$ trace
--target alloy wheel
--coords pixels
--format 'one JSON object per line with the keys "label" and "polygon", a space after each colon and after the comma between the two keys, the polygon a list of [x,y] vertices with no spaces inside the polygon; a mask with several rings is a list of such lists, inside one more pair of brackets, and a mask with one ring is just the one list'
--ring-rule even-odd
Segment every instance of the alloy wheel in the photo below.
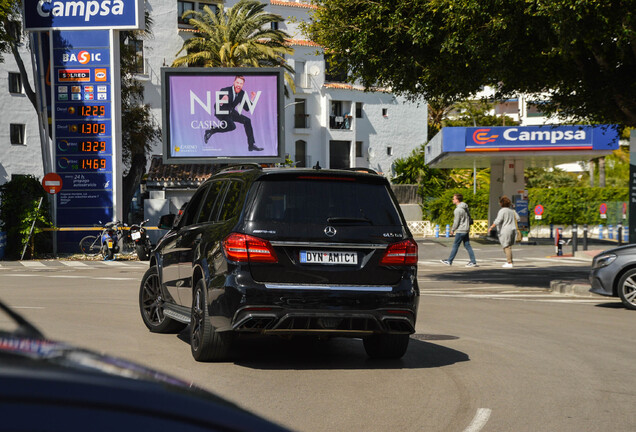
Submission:
{"label": "alloy wheel", "polygon": [[154,325],[160,325],[165,319],[163,312],[163,301],[159,287],[159,280],[158,275],[154,274],[149,276],[144,282],[142,298],[143,311],[148,321]]}

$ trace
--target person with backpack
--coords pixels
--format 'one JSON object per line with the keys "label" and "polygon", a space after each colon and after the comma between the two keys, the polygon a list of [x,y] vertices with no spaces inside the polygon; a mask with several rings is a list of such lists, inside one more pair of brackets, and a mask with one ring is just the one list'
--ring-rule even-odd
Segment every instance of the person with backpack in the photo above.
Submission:
{"label": "person with backpack", "polygon": [[466,265],[466,267],[476,267],[477,265],[474,253],[469,240],[470,225],[472,224],[472,218],[467,204],[463,202],[463,195],[458,193],[453,195],[453,202],[456,206],[454,213],[454,219],[451,231],[451,236],[454,232],[455,238],[449,258],[440,262],[446,265],[451,265],[458,251],[460,244],[463,243],[469,255],[470,261]]}

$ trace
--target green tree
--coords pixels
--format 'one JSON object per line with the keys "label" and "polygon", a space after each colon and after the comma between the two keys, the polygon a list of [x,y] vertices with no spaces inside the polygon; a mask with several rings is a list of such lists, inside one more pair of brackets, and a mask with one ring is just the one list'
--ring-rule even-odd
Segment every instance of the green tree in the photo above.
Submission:
{"label": "green tree", "polygon": [[585,182],[577,178],[577,174],[567,172],[559,168],[525,168],[525,183],[527,188],[555,188],[578,187],[584,186]]}
{"label": "green tree", "polygon": [[312,21],[304,28],[310,38],[324,46],[327,55],[341,60],[350,80],[359,80],[366,86],[390,87],[394,92],[416,98],[468,99],[486,84],[497,89],[497,99],[516,93],[536,94],[538,100],[550,99],[540,107],[547,114],[556,113],[592,122],[615,123],[628,126],[636,126],[636,0],[555,0],[543,2],[524,0],[373,0],[315,0],[318,7]]}
{"label": "green tree", "polygon": [[419,188],[418,192],[424,201],[430,197],[438,196],[448,187],[453,183],[449,171],[445,169],[437,169],[431,168],[425,164],[424,150],[425,146],[423,145],[418,148],[413,150],[410,156],[405,159],[401,158],[395,161],[395,168],[396,176],[391,179],[392,183],[399,184],[418,184]]}
{"label": "green tree", "polygon": [[[47,195],[44,191],[40,182],[32,176],[16,176],[10,181],[0,186],[0,231],[7,231],[7,246],[5,252],[6,259],[19,259],[24,245],[29,235],[32,223],[36,220],[34,234],[40,232],[42,227],[51,227],[50,221],[48,201],[43,198],[42,207],[37,211],[39,200]],[[39,235],[34,237],[31,244],[35,246],[31,249],[31,256],[35,256],[35,250],[50,250],[50,236]]]}
{"label": "green tree", "polygon": [[226,10],[221,3],[216,13],[206,6],[200,11],[192,10],[184,13],[183,18],[193,17],[188,21],[197,31],[194,36],[186,40],[177,55],[186,53],[180,57],[176,58],[172,64],[173,67],[185,66],[214,67],[282,67],[285,71],[285,78],[289,88],[295,89],[291,75],[295,71],[286,62],[284,56],[293,54],[294,50],[285,43],[289,36],[285,31],[271,28],[271,24],[285,21],[281,16],[265,12],[266,4],[253,0],[241,0],[232,7]]}
{"label": "green tree", "polygon": [[18,7],[19,5],[17,0],[0,0],[0,63],[4,62],[2,55],[4,53],[10,52],[11,41],[13,40],[14,29],[15,25],[13,23],[16,15],[19,16]]}
{"label": "green tree", "polygon": [[[152,20],[147,12],[145,18],[145,30],[137,31],[120,31],[121,118],[122,124],[122,160],[127,170],[123,178],[123,219],[128,219],[133,196],[138,189],[142,178],[145,173],[148,160],[147,156],[151,153],[153,142],[161,140],[161,130],[151,113],[150,105],[144,103],[144,85],[134,77],[140,66],[135,47],[135,43],[146,39],[152,36]],[[128,220],[129,224],[139,221]]]}

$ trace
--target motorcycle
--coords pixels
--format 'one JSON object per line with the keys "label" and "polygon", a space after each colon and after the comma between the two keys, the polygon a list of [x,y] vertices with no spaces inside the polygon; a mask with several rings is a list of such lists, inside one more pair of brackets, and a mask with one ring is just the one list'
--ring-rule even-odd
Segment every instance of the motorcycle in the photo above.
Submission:
{"label": "motorcycle", "polygon": [[101,236],[101,248],[102,254],[105,260],[113,260],[115,255],[115,254],[119,252],[119,245],[120,228],[121,224],[118,220],[113,222],[109,222],[105,224]]}
{"label": "motorcycle", "polygon": [[130,230],[130,236],[134,242],[134,246],[138,256],[139,260],[144,261],[149,260],[152,249],[152,244],[144,226],[150,219],[146,219],[139,224],[135,224],[131,225]]}

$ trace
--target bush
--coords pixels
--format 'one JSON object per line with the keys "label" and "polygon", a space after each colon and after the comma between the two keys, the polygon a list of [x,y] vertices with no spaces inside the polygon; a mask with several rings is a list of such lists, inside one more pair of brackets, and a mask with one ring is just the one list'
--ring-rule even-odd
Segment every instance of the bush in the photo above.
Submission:
{"label": "bush", "polygon": [[478,189],[475,195],[471,189],[454,189],[452,190],[446,190],[441,196],[433,198],[428,198],[422,205],[423,219],[442,225],[453,223],[455,206],[452,202],[452,198],[455,193],[461,193],[463,196],[463,201],[468,205],[471,216],[474,220],[487,219],[488,215],[489,189]]}
{"label": "bush", "polygon": [[[610,187],[600,188],[580,187],[578,188],[532,188],[528,190],[530,223],[543,225],[556,224],[604,224],[615,223],[622,219],[623,203],[628,203],[629,191],[627,187]],[[489,189],[479,189],[475,195],[471,189],[454,189],[445,191],[440,197],[428,197],[422,205],[423,219],[441,225],[452,224],[454,207],[452,203],[452,197],[454,193],[461,193],[469,207],[473,220],[488,219]],[[544,209],[541,220],[535,222],[534,208],[538,204],[543,205]],[[602,202],[608,205],[607,219],[601,219],[599,209]]]}
{"label": "bush", "polygon": [[[541,225],[556,224],[603,224],[616,222],[622,220],[623,204],[628,202],[630,190],[626,187],[608,187],[602,188],[580,187],[578,188],[535,188],[529,189],[529,198],[530,220],[535,222],[534,207],[540,203],[544,208],[541,221]],[[599,209],[602,202],[608,205],[607,219],[601,219]]]}
{"label": "bush", "polygon": [[[48,200],[40,182],[34,176],[17,176],[0,187],[0,231],[7,231],[7,242],[5,252],[5,259],[20,259],[24,245],[27,240],[33,221],[38,213],[37,220],[34,230],[34,239],[32,244],[31,257],[35,255],[34,251],[50,251],[50,236],[35,236],[44,227],[51,227],[51,221]],[[37,209],[40,198],[44,198],[39,213]]]}

